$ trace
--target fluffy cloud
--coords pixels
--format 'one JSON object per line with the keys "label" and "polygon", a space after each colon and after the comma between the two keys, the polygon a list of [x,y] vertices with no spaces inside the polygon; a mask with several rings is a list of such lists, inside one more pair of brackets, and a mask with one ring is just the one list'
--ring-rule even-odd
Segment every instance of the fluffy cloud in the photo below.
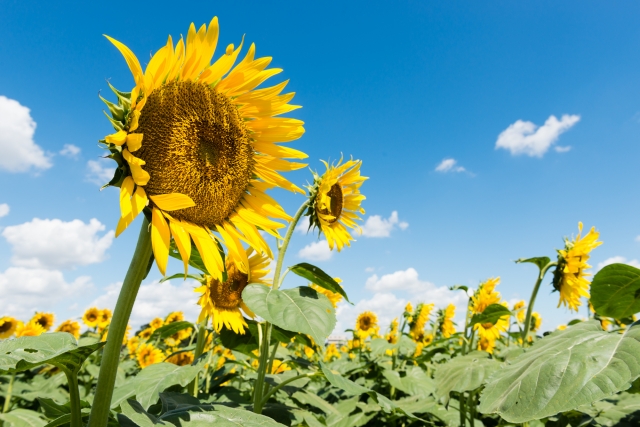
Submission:
{"label": "fluffy cloud", "polygon": [[298,222],[298,223],[295,228],[294,231],[299,233],[302,234],[307,234],[309,230],[309,226],[310,222],[308,216],[303,216]]}
{"label": "fluffy cloud", "polygon": [[8,215],[10,211],[10,208],[8,204],[4,203],[2,204],[0,204],[0,218]]}
{"label": "fluffy cloud", "polygon": [[443,173],[454,172],[454,173],[465,172],[466,170],[464,167],[457,165],[457,161],[452,158],[445,158],[441,163],[436,166],[435,171]]}
{"label": "fluffy cloud", "polygon": [[618,263],[630,265],[637,268],[640,268],[640,261],[635,259],[629,260],[622,256],[615,256],[607,259],[602,262],[598,263],[597,270],[599,270],[606,266],[611,264]]}
{"label": "fluffy cloud", "polygon": [[90,278],[86,276],[79,277],[70,283],[65,280],[62,272],[56,270],[21,268],[23,267],[10,267],[4,272],[0,274],[0,313],[24,319],[28,319],[36,311],[55,311],[56,305],[64,300],[76,297],[78,293],[93,289]]}
{"label": "fluffy cloud", "polygon": [[106,258],[106,251],[111,245],[115,234],[112,230],[99,237],[98,233],[105,230],[105,226],[96,219],[91,219],[88,225],[78,219],[68,222],[64,222],[58,219],[49,220],[36,218],[31,221],[23,224],[7,227],[2,231],[2,235],[12,247],[13,256],[11,260],[14,265],[23,267],[40,268],[66,268],[100,262]]}
{"label": "fluffy cloud", "polygon": [[111,159],[101,158],[97,160],[89,160],[87,163],[87,173],[86,177],[88,181],[96,184],[101,186],[107,183],[112,179],[114,175],[115,165]]}
{"label": "fluffy cloud", "polygon": [[378,317],[378,323],[381,327],[381,331],[384,331],[388,326],[393,318],[400,316],[404,310],[407,300],[403,298],[399,298],[395,295],[391,293],[379,293],[368,299],[362,300],[352,306],[344,302],[339,304],[336,313],[338,320],[334,332],[339,335],[346,329],[354,329],[356,319],[359,314],[365,311],[373,311]]}
{"label": "fluffy cloud", "polygon": [[332,257],[333,253],[330,249],[326,240],[320,240],[320,241],[311,243],[303,248],[298,252],[298,256],[301,258],[313,261],[327,261]]}
{"label": "fluffy cloud", "polygon": [[378,215],[373,215],[368,217],[365,223],[361,228],[363,237],[390,237],[391,231],[395,228],[396,224],[401,230],[405,230],[410,225],[406,222],[400,222],[399,220],[397,211],[393,211],[391,215],[387,220]]}
{"label": "fluffy cloud", "polygon": [[[541,157],[546,153],[550,146],[556,142],[561,134],[568,130],[580,120],[580,115],[568,115],[564,114],[559,121],[553,114],[546,120],[545,124],[539,127],[532,122],[519,120],[512,124],[498,136],[495,147],[496,149],[501,148],[509,150],[513,156],[523,154],[533,157]],[[569,151],[564,147],[560,147],[560,152]]]}
{"label": "fluffy cloud", "polygon": [[81,150],[80,148],[72,144],[65,144],[63,148],[59,153],[61,155],[71,158],[77,158],[78,154],[82,151]]}
{"label": "fluffy cloud", "polygon": [[[156,317],[165,317],[169,312],[176,311],[184,312],[186,320],[195,321],[200,313],[200,308],[197,304],[199,295],[192,290],[199,285],[193,280],[185,281],[175,280],[161,283],[155,281],[141,286],[133,308],[130,320],[130,324],[134,330]],[[118,283],[108,286],[105,293],[93,301],[87,308],[94,306],[105,308],[114,309],[122,284]]]}
{"label": "fluffy cloud", "polygon": [[375,274],[368,278],[365,285],[366,289],[375,292],[396,291],[401,290],[414,293],[419,292],[426,286],[433,287],[434,285],[429,282],[421,282],[418,277],[418,272],[413,268],[408,268],[407,270],[399,271],[379,277]]}
{"label": "fluffy cloud", "polygon": [[30,115],[30,109],[20,104],[19,102],[0,95],[0,150],[2,154],[0,158],[0,169],[10,172],[25,172],[33,168],[43,170],[52,167],[50,159],[44,152],[41,147],[36,144],[33,139],[36,127],[36,123]]}

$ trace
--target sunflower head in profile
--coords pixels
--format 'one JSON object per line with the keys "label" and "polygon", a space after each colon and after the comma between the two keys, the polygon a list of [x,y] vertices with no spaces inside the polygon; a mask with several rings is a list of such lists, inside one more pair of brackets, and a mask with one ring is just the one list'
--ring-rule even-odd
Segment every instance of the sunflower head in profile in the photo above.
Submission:
{"label": "sunflower head in profile", "polygon": [[18,322],[15,334],[16,337],[31,336],[39,336],[47,331],[37,322],[29,321],[28,323]]}
{"label": "sunflower head in profile", "polygon": [[252,311],[247,307],[242,299],[242,292],[249,283],[270,284],[265,278],[268,273],[269,258],[260,253],[253,253],[252,248],[247,248],[245,255],[248,260],[249,268],[247,272],[241,271],[229,258],[227,260],[225,281],[211,276],[205,276],[201,286],[196,288],[195,291],[201,293],[198,303],[202,308],[197,322],[203,322],[208,316],[212,321],[213,326],[217,333],[225,326],[239,334],[244,334],[247,324],[241,310],[250,317],[255,317]]}
{"label": "sunflower head in profile", "polygon": [[530,328],[531,332],[535,332],[539,331],[540,327],[541,327],[542,319],[541,315],[537,312],[533,312],[531,318],[531,324]]}
{"label": "sunflower head in profile", "polygon": [[445,310],[441,310],[439,317],[439,329],[441,333],[444,338],[448,338],[456,333],[455,325],[453,321],[455,314],[455,305],[449,304]]}
{"label": "sunflower head in profile", "polygon": [[91,307],[85,311],[82,318],[82,322],[87,326],[91,328],[95,328],[98,324],[100,319],[101,310],[96,307]]}
{"label": "sunflower head in profile", "polygon": [[356,322],[356,327],[355,331],[359,338],[359,339],[363,340],[370,336],[377,336],[379,328],[378,325],[378,319],[376,314],[370,311],[365,311],[358,315]]}
{"label": "sunflower head in profile", "polygon": [[37,312],[28,323],[36,323],[40,325],[45,331],[49,331],[53,326],[55,317],[53,313]]}
{"label": "sunflower head in profile", "polygon": [[0,339],[5,339],[11,337],[15,332],[18,325],[18,322],[14,317],[5,316],[0,318]]}
{"label": "sunflower head in profile", "polygon": [[385,339],[391,344],[396,344],[398,341],[398,333],[399,325],[398,318],[394,318],[390,324],[389,332],[385,335]]}
{"label": "sunflower head in profile", "polygon": [[366,197],[360,193],[360,187],[367,178],[360,175],[361,161],[351,159],[343,164],[342,159],[334,165],[323,161],[327,170],[321,176],[314,172],[314,184],[308,187],[309,193],[309,206],[306,214],[309,218],[309,228],[316,228],[324,234],[331,250],[336,246],[339,252],[345,245],[350,246],[350,241],[354,240],[348,229],[359,228],[356,221],[362,219],[357,215],[366,213],[360,204]]}
{"label": "sunflower head in profile", "polygon": [[421,303],[416,307],[416,315],[412,316],[412,320],[409,324],[410,329],[410,333],[416,334],[417,333],[424,332],[425,325],[427,324],[430,315],[434,307],[433,303],[429,304]]}
{"label": "sunflower head in profile", "polygon": [[71,334],[77,339],[79,338],[80,334],[80,325],[78,322],[71,320],[67,320],[63,322],[56,328],[56,332],[66,332]]}
{"label": "sunflower head in profile", "polygon": [[517,321],[521,324],[525,322],[526,310],[525,311],[526,305],[526,301],[522,300],[515,303],[512,311],[516,312],[516,317]]}
{"label": "sunflower head in profile", "polygon": [[159,363],[164,360],[164,355],[162,351],[151,344],[146,343],[140,345],[137,350],[136,358],[141,368],[143,369],[153,364]]}
{"label": "sunflower head in profile", "polygon": [[603,243],[597,240],[599,238],[599,234],[594,227],[582,238],[583,223],[579,222],[579,232],[577,236],[574,240],[565,239],[565,248],[562,250],[558,250],[558,261],[554,272],[553,285],[556,291],[560,292],[560,297],[558,306],[563,305],[576,312],[582,304],[581,299],[583,297],[589,298],[589,289],[590,283],[587,277],[592,275],[584,271],[592,267],[587,262],[590,256],[591,251]]}
{"label": "sunflower head in profile", "polygon": [[132,73],[135,85],[131,92],[114,91],[118,100],[117,104],[105,101],[111,113],[108,117],[116,132],[107,136],[101,141],[118,165],[114,177],[107,185],[119,187],[121,215],[116,231],[117,236],[144,210],[151,223],[151,240],[154,256],[161,273],[165,273],[172,238],[183,260],[186,273],[193,243],[201,255],[209,274],[221,281],[225,267],[220,250],[225,245],[238,272],[248,273],[249,265],[241,240],[258,251],[273,255],[259,230],[279,238],[278,229],[286,226],[279,221],[292,219],[265,191],[275,186],[299,193],[305,193],[278,172],[294,170],[306,166],[286,159],[305,159],[307,154],[276,144],[298,139],[304,132],[303,122],[297,119],[277,117],[300,107],[289,104],[295,93],[282,93],[287,81],[269,87],[255,89],[269,78],[281,72],[280,68],[268,68],[271,57],[255,58],[255,45],[251,45],[241,62],[236,61],[243,46],[228,45],[219,58],[212,62],[218,41],[218,20],[214,17],[208,26],[202,25],[198,30],[192,23],[185,38],[174,44],[172,38],[151,57],[144,72],[135,54],[122,43],[107,37],[122,54]]}

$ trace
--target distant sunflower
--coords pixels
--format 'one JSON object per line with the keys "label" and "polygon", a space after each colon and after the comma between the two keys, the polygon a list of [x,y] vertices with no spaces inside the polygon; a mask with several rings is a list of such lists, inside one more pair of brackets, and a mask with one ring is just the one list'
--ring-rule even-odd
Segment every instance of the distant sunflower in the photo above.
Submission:
{"label": "distant sunflower", "polygon": [[0,339],[5,339],[11,337],[15,332],[18,325],[18,322],[14,317],[5,316],[0,318]]}
{"label": "distant sunflower", "polygon": [[490,305],[495,304],[499,304],[501,300],[500,292],[495,291],[495,287],[500,283],[500,277],[495,278],[491,278],[481,284],[479,288],[472,297],[472,305],[471,309],[474,314],[480,314]]}
{"label": "distant sunflower", "polygon": [[[337,304],[343,299],[342,295],[336,292],[333,292],[313,283],[309,286],[318,292],[324,295],[329,299],[332,304],[334,308],[337,308]],[[337,283],[341,283],[343,281],[339,278],[333,278]]]}
{"label": "distant sunflower", "polygon": [[597,241],[599,234],[594,227],[582,238],[583,222],[579,222],[579,232],[576,238],[572,241],[565,239],[565,249],[558,251],[558,263],[554,272],[553,285],[555,290],[559,291],[560,295],[558,306],[563,305],[576,312],[578,311],[578,307],[582,305],[581,297],[589,298],[589,290],[590,282],[585,278],[592,275],[584,271],[592,267],[587,262],[593,249],[601,245],[602,241]]}
{"label": "distant sunflower", "polygon": [[53,313],[49,313],[37,312],[30,321],[30,323],[36,323],[40,325],[45,331],[49,331],[53,326],[55,317]]}
{"label": "distant sunflower", "polygon": [[107,327],[110,323],[111,322],[112,314],[111,310],[110,310],[106,308],[101,310],[100,310],[98,322],[98,327],[102,330]]}
{"label": "distant sunflower", "polygon": [[165,319],[164,324],[168,324],[176,322],[184,321],[184,313],[180,311],[175,311],[177,312],[173,312],[169,313]]}
{"label": "distant sunflower", "polygon": [[425,325],[426,325],[429,319],[430,314],[434,307],[433,303],[429,304],[421,303],[416,307],[416,314],[413,318],[409,325],[410,329],[410,333],[415,334],[420,332],[424,332]]}
{"label": "distant sunflower", "polygon": [[525,322],[526,312],[525,308],[527,303],[523,300],[520,301],[515,303],[512,310],[516,312],[516,318],[519,323],[523,323]]}
{"label": "distant sunflower", "polygon": [[66,332],[71,334],[77,339],[79,338],[80,334],[80,325],[78,322],[71,320],[67,320],[63,322],[56,328],[56,332]]}
{"label": "distant sunflower", "polygon": [[455,313],[455,307],[453,304],[449,304],[446,309],[441,312],[441,316],[439,316],[441,319],[439,328],[444,338],[448,338],[452,335],[456,333],[455,324],[454,326],[453,320]]}
{"label": "distant sunflower", "polygon": [[47,331],[38,323],[30,321],[29,323],[18,322],[17,327],[15,333],[16,337],[29,336],[39,336]]}
{"label": "distant sunflower", "polygon": [[126,344],[128,351],[130,355],[135,355],[139,346],[140,346],[140,337],[138,336],[134,336],[128,340]]}
{"label": "distant sunflower", "polygon": [[329,362],[335,359],[340,359],[341,355],[336,345],[332,343],[327,346],[325,350],[325,359],[324,357],[325,362]]}
{"label": "distant sunflower", "polygon": [[398,341],[398,333],[399,325],[398,318],[394,318],[391,323],[390,326],[389,332],[385,335],[385,339],[391,344],[396,344]]}
{"label": "distant sunflower", "polygon": [[258,283],[269,285],[265,277],[268,272],[269,258],[259,253],[252,254],[252,249],[248,248],[245,255],[248,261],[249,268],[247,272],[240,271],[233,262],[227,259],[227,281],[222,281],[210,276],[205,276],[204,283],[194,291],[203,293],[197,302],[202,308],[197,322],[202,322],[207,316],[211,318],[214,329],[218,332],[222,329],[223,325],[237,333],[244,334],[245,328],[248,326],[240,310],[242,309],[249,317],[256,317],[253,313],[245,304],[242,299],[242,292],[249,283]]}
{"label": "distant sunflower", "polygon": [[540,329],[542,321],[542,319],[541,315],[537,312],[533,312],[531,318],[531,324],[530,328],[531,332],[536,332]]}
{"label": "distant sunflower", "polygon": [[473,328],[478,331],[479,336],[482,338],[486,338],[490,340],[496,340],[500,337],[501,333],[506,332],[509,327],[509,314],[499,317],[496,323],[489,322],[481,323],[476,323]]}
{"label": "distant sunflower", "polygon": [[289,104],[295,93],[280,94],[288,82],[261,89],[255,88],[283,70],[277,68],[267,69],[271,57],[255,58],[255,44],[251,45],[244,59],[233,67],[244,43],[235,50],[233,44],[211,65],[218,39],[218,20],[214,17],[208,27],[204,24],[198,29],[191,23],[185,43],[182,37],[174,47],[172,38],[151,57],[144,73],[134,53],[122,43],[107,37],[124,56],[136,84],[131,93],[116,92],[118,105],[107,102],[112,116],[110,120],[117,132],[106,137],[103,142],[119,165],[110,185],[120,187],[121,216],[115,235],[121,234],[143,209],[149,209],[151,220],[151,237],[154,256],[161,273],[165,275],[171,236],[182,257],[186,274],[192,241],[198,249],[209,273],[221,281],[224,267],[217,243],[224,243],[239,271],[247,273],[249,267],[241,241],[245,241],[257,251],[273,256],[259,229],[279,238],[277,230],[285,225],[268,218],[287,220],[292,219],[265,191],[274,187],[305,193],[277,172],[298,169],[305,166],[284,159],[305,159],[307,154],[275,143],[293,141],[304,134],[303,122],[297,119],[276,117],[300,107]]}
{"label": "distant sunflower", "polygon": [[82,320],[85,325],[91,328],[93,328],[97,326],[99,322],[100,318],[100,310],[96,307],[92,307],[87,309],[83,315]]}
{"label": "distant sunflower", "polygon": [[360,339],[364,340],[369,336],[373,336],[377,335],[378,331],[378,321],[377,316],[374,312],[366,311],[360,314],[359,314],[356,320],[356,332]]}
{"label": "distant sunflower", "polygon": [[496,340],[491,339],[487,337],[480,337],[479,341],[478,339],[478,344],[477,349],[481,351],[485,351],[491,354],[493,354],[495,347]]}
{"label": "distant sunflower", "polygon": [[149,327],[139,332],[138,335],[141,339],[146,340],[148,340],[151,336],[153,333],[153,329]]}
{"label": "distant sunflower", "polygon": [[164,360],[164,356],[163,352],[151,344],[146,343],[139,346],[137,350],[136,358],[141,368],[143,369],[153,364],[160,363]]}
{"label": "distant sunflower", "polygon": [[150,327],[155,330],[163,326],[164,324],[164,323],[163,319],[159,318],[154,318],[149,324]]}
{"label": "distant sunflower", "polygon": [[191,351],[187,351],[176,354],[172,356],[166,360],[168,363],[172,363],[179,366],[183,366],[190,365],[194,360],[194,353]]}
{"label": "distant sunflower", "polygon": [[336,246],[339,252],[345,245],[350,246],[350,241],[354,240],[347,228],[359,228],[356,221],[361,219],[357,214],[365,214],[364,209],[360,206],[365,197],[360,192],[360,187],[367,178],[360,175],[361,160],[350,160],[343,164],[341,159],[337,164],[331,165],[324,161],[327,170],[321,177],[314,172],[314,184],[309,187],[309,195],[310,203],[306,215],[310,216],[310,228],[315,227],[324,233],[331,250]]}

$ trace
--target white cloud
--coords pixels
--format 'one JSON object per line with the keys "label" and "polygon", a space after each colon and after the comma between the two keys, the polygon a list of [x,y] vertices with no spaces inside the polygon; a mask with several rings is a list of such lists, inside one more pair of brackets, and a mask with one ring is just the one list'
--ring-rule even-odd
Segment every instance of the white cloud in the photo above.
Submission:
{"label": "white cloud", "polygon": [[0,158],[0,169],[10,172],[26,172],[32,168],[44,170],[52,166],[49,156],[45,155],[41,147],[36,144],[33,139],[36,127],[36,123],[30,115],[30,109],[22,105],[17,101],[0,95],[0,150],[2,154]]}
{"label": "white cloud", "polygon": [[88,172],[86,176],[87,180],[91,182],[101,186],[109,182],[113,178],[115,170],[115,165],[111,159],[101,158],[97,160],[88,160],[87,165]]}
{"label": "white cloud", "polygon": [[561,153],[569,152],[572,148],[571,146],[555,146],[554,149],[556,152]]}
{"label": "white cloud", "polygon": [[640,235],[638,235],[637,237],[636,235],[635,241],[640,242]]}
{"label": "white cloud", "polygon": [[414,293],[419,292],[426,287],[433,287],[434,285],[428,282],[421,282],[418,278],[418,272],[413,268],[408,268],[407,270],[399,271],[379,277],[375,274],[368,278],[365,285],[366,289],[375,292],[381,292],[402,290]]}
{"label": "white cloud", "polygon": [[313,261],[327,261],[332,257],[333,253],[330,249],[326,240],[320,240],[320,241],[311,243],[303,248],[298,252],[298,256],[301,258]]}
{"label": "white cloud", "polygon": [[[196,303],[200,295],[192,290],[199,285],[193,280],[183,281],[178,279],[161,283],[155,281],[141,285],[131,314],[130,324],[134,330],[156,317],[164,317],[171,311],[184,311],[186,320],[196,321],[201,309]],[[108,286],[105,293],[93,301],[87,308],[94,306],[105,308],[114,309],[122,284],[118,283]]]}
{"label": "white cloud", "polygon": [[80,148],[72,144],[64,144],[64,145],[63,149],[58,153],[60,154],[67,157],[72,158],[77,158],[78,154],[82,151],[81,150]]}
{"label": "white cloud", "polygon": [[23,224],[7,227],[2,231],[2,235],[12,247],[13,256],[12,263],[21,267],[44,268],[66,268],[100,262],[106,258],[106,251],[111,245],[115,234],[112,230],[100,237],[97,233],[105,230],[105,226],[96,219],[91,219],[88,225],[78,219],[67,222],[56,219],[51,220],[35,218],[31,221]]}
{"label": "white cloud", "polygon": [[0,218],[8,215],[10,211],[10,208],[8,204],[4,203],[2,204],[0,204]]}
{"label": "white cloud", "polygon": [[69,283],[65,280],[62,272],[56,270],[34,269],[19,267],[10,267],[4,272],[0,274],[0,313],[7,315],[14,316],[23,320],[27,320],[37,311],[53,311],[58,303],[68,299],[77,297],[79,292],[83,293],[93,289],[90,277],[82,276]]}
{"label": "white cloud", "polygon": [[368,217],[365,223],[361,228],[363,237],[390,237],[391,231],[395,228],[396,224],[401,230],[405,230],[410,225],[406,222],[400,222],[399,220],[397,211],[393,211],[391,215],[387,220],[378,215],[373,215]]}
{"label": "white cloud", "polygon": [[384,332],[393,318],[401,316],[404,310],[407,300],[403,298],[399,298],[395,295],[391,293],[378,293],[369,299],[361,300],[353,306],[345,302],[339,303],[336,313],[338,319],[334,333],[339,334],[343,333],[345,329],[354,329],[356,319],[359,314],[365,311],[373,311],[377,316],[381,332]]}
{"label": "white cloud", "polygon": [[616,263],[626,264],[640,269],[640,261],[635,259],[629,260],[622,256],[615,256],[607,259],[597,264],[597,271],[608,265]]}
{"label": "white cloud", "polygon": [[303,216],[298,222],[298,223],[295,228],[294,231],[299,233],[302,234],[307,234],[309,230],[309,217],[307,216]]}
{"label": "white cloud", "polygon": [[365,267],[365,272],[374,272],[375,270],[375,268],[373,267],[367,267],[366,269]]}
{"label": "white cloud", "polygon": [[445,158],[435,169],[436,172],[448,173],[449,172],[463,172],[467,170],[461,166],[457,166],[457,161],[452,158]]}
{"label": "white cloud", "polygon": [[546,120],[545,124],[539,127],[532,122],[528,121],[518,120],[512,124],[498,136],[495,147],[496,149],[501,148],[509,150],[512,155],[516,155],[525,154],[532,157],[541,157],[546,153],[550,146],[556,142],[560,135],[568,130],[580,120],[580,115],[570,115],[564,114],[559,121],[553,114]]}

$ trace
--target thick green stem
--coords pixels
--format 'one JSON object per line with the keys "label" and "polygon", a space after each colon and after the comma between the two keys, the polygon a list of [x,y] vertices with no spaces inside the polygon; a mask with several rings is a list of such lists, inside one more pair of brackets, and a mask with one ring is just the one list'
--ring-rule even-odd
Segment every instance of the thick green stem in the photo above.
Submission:
{"label": "thick green stem", "polygon": [[6,413],[9,411],[10,407],[10,402],[11,402],[13,386],[16,374],[17,373],[13,373],[11,376],[9,384],[6,392],[4,404],[2,413]]}
{"label": "thick green stem", "polygon": [[262,408],[267,402],[270,397],[284,386],[292,382],[302,378],[308,377],[310,378],[317,375],[321,375],[318,373],[310,373],[306,374],[303,374],[290,378],[275,386],[267,393],[265,395],[261,402]]}
{"label": "thick green stem", "polygon": [[530,300],[528,305],[524,328],[522,333],[523,347],[527,345],[527,340],[531,322],[531,318],[536,297],[541,284],[548,269],[553,266],[557,265],[557,262],[551,262],[539,270],[539,275],[534,286]]}
{"label": "thick green stem", "polygon": [[[196,343],[196,347],[194,353],[194,360],[200,357],[203,353],[206,341],[207,330],[205,325],[206,325],[208,321],[208,316],[199,326]],[[198,398],[199,382],[199,374],[197,374],[193,381],[189,384],[188,388],[194,397]]]}
{"label": "thick green stem", "polygon": [[459,395],[459,407],[460,425],[461,427],[465,427],[466,425],[465,403],[464,394],[462,391]]}
{"label": "thick green stem", "polygon": [[70,371],[66,369],[62,369],[65,374],[67,378],[70,397],[70,404],[71,418],[70,427],[83,427],[82,420],[80,400],[77,378],[77,373]]}
{"label": "thick green stem", "polygon": [[278,252],[278,258],[274,274],[273,281],[273,289],[278,289],[280,286],[280,276],[285,255],[289,243],[299,220],[306,210],[308,205],[308,201],[305,201],[300,207],[293,218],[289,226],[286,234],[282,244]]}
{"label": "thick green stem", "polygon": [[143,219],[137,245],[131,262],[123,283],[109,328],[109,334],[104,350],[92,409],[89,421],[89,427],[106,427],[110,411],[110,405],[113,393],[122,344],[126,329],[141,282],[147,274],[152,253],[151,238],[149,228],[149,222],[145,215]]}

